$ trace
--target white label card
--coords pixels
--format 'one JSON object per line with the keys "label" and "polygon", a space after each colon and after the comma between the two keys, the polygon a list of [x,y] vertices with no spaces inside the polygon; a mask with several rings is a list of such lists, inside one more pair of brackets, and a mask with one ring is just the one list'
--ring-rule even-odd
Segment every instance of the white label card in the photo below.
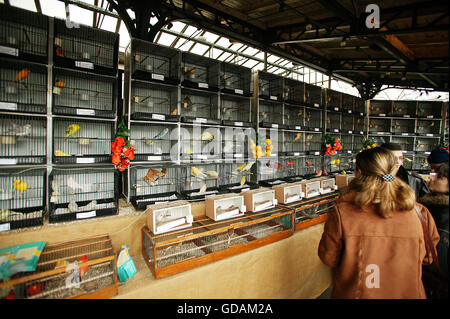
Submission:
{"label": "white label card", "polygon": [[162,156],[148,156],[148,161],[158,161],[162,160]]}
{"label": "white label card", "polygon": [[278,124],[272,124],[272,128],[278,128]]}
{"label": "white label card", "polygon": [[76,163],[86,164],[89,163],[95,163],[95,158],[77,158],[76,161]]}
{"label": "white label card", "polygon": [[94,116],[95,114],[95,110],[83,109],[77,109],[76,111],[77,115],[89,115]]}
{"label": "white label card", "polygon": [[207,123],[207,119],[203,118],[196,118],[194,121],[194,122],[199,123]]}
{"label": "white label card", "polygon": [[201,88],[209,88],[209,85],[206,83],[198,83],[198,87]]}
{"label": "white label card", "polygon": [[270,96],[270,99],[273,100],[278,100],[277,96]]}
{"label": "white label card", "polygon": [[151,77],[153,78],[151,79],[157,80],[164,81],[164,75],[152,73]]}
{"label": "white label card", "polygon": [[9,110],[13,111],[17,110],[17,103],[4,102],[0,102],[0,109],[7,110]]}
{"label": "white label card", "polygon": [[0,159],[0,165],[13,165],[17,164],[17,159]]}
{"label": "white label card", "polygon": [[10,223],[3,223],[5,224],[0,224],[0,232],[7,231],[11,230],[10,229]]}
{"label": "white label card", "polygon": [[18,49],[8,47],[4,46],[0,46],[0,53],[14,56],[18,56],[19,54],[19,53]]}
{"label": "white label card", "polygon": [[241,94],[242,95],[243,94],[243,90],[241,89],[236,89],[234,90],[236,94]]}
{"label": "white label card", "polygon": [[80,61],[75,61],[75,66],[77,67],[89,69],[94,69],[94,64],[90,62]]}
{"label": "white label card", "polygon": [[427,118],[434,118],[434,116],[432,115],[428,115]]}
{"label": "white label card", "polygon": [[319,107],[319,105],[320,104],[316,103],[315,102],[314,107]]}
{"label": "white label card", "polygon": [[163,120],[164,122],[165,118],[165,115],[159,114],[152,114],[152,119],[159,120]]}
{"label": "white label card", "polygon": [[237,126],[243,126],[243,122],[234,122],[234,125]]}
{"label": "white label card", "polygon": [[76,219],[81,219],[95,217],[96,215],[96,211],[88,211],[90,212],[77,213],[76,215]]}
{"label": "white label card", "polygon": [[319,128],[314,128],[314,131],[319,131]]}

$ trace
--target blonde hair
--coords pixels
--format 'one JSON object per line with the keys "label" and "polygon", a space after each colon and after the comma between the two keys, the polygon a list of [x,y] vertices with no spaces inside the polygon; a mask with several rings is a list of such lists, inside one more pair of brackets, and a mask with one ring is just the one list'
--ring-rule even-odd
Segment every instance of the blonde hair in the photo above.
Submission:
{"label": "blonde hair", "polygon": [[399,178],[396,178],[392,181],[384,181],[383,176],[389,174],[394,175],[395,161],[391,152],[380,147],[375,148],[363,151],[357,154],[356,159],[355,168],[360,171],[350,183],[346,192],[356,192],[353,201],[358,207],[363,209],[371,204],[375,205],[377,213],[384,218],[391,218],[394,211],[408,211],[413,209],[416,201],[415,192],[403,181]]}

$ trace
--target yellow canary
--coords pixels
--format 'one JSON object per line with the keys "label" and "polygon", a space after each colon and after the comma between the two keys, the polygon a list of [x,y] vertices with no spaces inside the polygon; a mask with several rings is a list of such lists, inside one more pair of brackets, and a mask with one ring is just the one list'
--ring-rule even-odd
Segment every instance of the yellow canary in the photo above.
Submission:
{"label": "yellow canary", "polygon": [[237,171],[241,172],[246,166],[246,164],[244,163],[236,169]]}
{"label": "yellow canary", "polygon": [[207,186],[205,183],[200,189],[199,193],[204,193],[206,191],[207,187]]}
{"label": "yellow canary", "polygon": [[214,139],[214,136],[209,132],[204,132],[201,136],[201,141],[210,141]]}
{"label": "yellow canary", "polygon": [[218,178],[218,173],[215,171],[207,171],[206,173],[209,177],[214,178]]}
{"label": "yellow canary", "polygon": [[18,179],[13,182],[13,187],[18,191],[22,192],[26,191],[29,187],[28,183],[25,181]]}
{"label": "yellow canary", "polygon": [[60,150],[56,150],[55,152],[55,156],[71,156],[71,155]]}
{"label": "yellow canary", "polygon": [[346,175],[346,171],[344,169],[341,173],[342,175]]}
{"label": "yellow canary", "polygon": [[241,180],[240,181],[240,186],[243,186],[245,184],[246,180],[245,176],[242,176]]}
{"label": "yellow canary", "polygon": [[177,115],[178,109],[176,108],[169,114],[172,115]]}
{"label": "yellow canary", "polygon": [[77,124],[70,124],[66,129],[66,133],[65,138],[68,139],[66,138],[73,136],[78,130],[79,132],[80,126]]}
{"label": "yellow canary", "polygon": [[8,209],[1,209],[0,212],[0,220],[6,220],[8,217],[10,213],[10,210]]}
{"label": "yellow canary", "polygon": [[56,80],[55,83],[56,87],[63,88],[67,87],[66,86],[66,84],[62,81],[60,80]]}

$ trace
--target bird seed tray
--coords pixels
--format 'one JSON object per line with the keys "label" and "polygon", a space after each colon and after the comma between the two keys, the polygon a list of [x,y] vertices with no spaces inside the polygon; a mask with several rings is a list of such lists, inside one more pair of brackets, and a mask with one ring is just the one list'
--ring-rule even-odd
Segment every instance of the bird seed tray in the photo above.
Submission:
{"label": "bird seed tray", "polygon": [[142,252],[145,261],[156,278],[161,278],[179,273],[207,264],[284,239],[292,235],[293,231],[292,224],[292,211],[275,208],[263,212],[253,213],[247,213],[243,216],[216,222],[207,217],[195,218],[192,227],[185,229],[159,235],[153,235],[146,225],[142,229]]}
{"label": "bird seed tray", "polygon": [[21,299],[54,299],[73,298],[84,299],[109,298],[117,295],[118,291],[116,260],[109,235],[100,235],[87,238],[69,241],[45,246],[40,256],[35,271],[18,273],[7,280],[0,281],[0,298]]}

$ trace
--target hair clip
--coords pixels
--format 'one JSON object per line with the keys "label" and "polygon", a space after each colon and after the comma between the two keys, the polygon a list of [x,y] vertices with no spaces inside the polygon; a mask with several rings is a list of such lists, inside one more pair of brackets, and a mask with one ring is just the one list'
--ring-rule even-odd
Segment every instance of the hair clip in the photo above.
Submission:
{"label": "hair clip", "polygon": [[391,182],[396,178],[391,174],[385,174],[387,175],[383,175],[382,178],[385,182]]}

